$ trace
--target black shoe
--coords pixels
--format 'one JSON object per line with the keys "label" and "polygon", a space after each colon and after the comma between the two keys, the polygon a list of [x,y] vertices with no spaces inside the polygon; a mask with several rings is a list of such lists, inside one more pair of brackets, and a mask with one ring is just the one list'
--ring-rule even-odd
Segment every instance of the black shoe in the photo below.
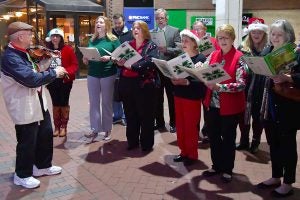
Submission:
{"label": "black shoe", "polygon": [[180,155],[178,155],[174,157],[173,160],[175,162],[183,162],[185,159],[185,157]]}
{"label": "black shoe", "polygon": [[127,123],[125,119],[122,119],[120,123],[122,126],[127,126]]}
{"label": "black shoe", "polygon": [[232,175],[224,173],[221,177],[221,179],[223,182],[224,183],[228,183],[232,181]]}
{"label": "black shoe", "polygon": [[202,139],[202,144],[208,144],[209,142],[209,138],[206,136],[205,135]]}
{"label": "black shoe", "polygon": [[172,133],[176,133],[176,127],[172,126],[170,126],[170,131],[168,132]]}
{"label": "black shoe", "polygon": [[250,149],[249,148],[250,153],[254,154],[258,152],[259,148],[259,143],[254,143],[252,142]]}
{"label": "black shoe", "polygon": [[113,117],[113,124],[120,124],[122,121],[121,117],[120,119],[114,119]]}
{"label": "black shoe", "polygon": [[236,150],[248,150],[249,148],[249,144],[245,144],[241,143],[236,146]]}
{"label": "black shoe", "polygon": [[276,187],[278,187],[282,184],[280,182],[278,183],[273,184],[269,185],[268,185],[263,182],[260,183],[255,186],[260,189],[266,189]]}
{"label": "black shoe", "polygon": [[292,188],[289,192],[285,193],[280,193],[275,190],[272,191],[271,194],[273,197],[282,198],[290,196],[294,194],[294,192]]}
{"label": "black shoe", "polygon": [[190,166],[196,163],[197,161],[197,160],[189,158],[185,158],[183,162],[184,166]]}
{"label": "black shoe", "polygon": [[208,177],[209,177],[219,174],[219,172],[214,170],[215,171],[211,171],[212,169],[208,170],[207,170],[202,173],[203,176]]}
{"label": "black shoe", "polygon": [[129,145],[127,148],[128,151],[135,149],[136,149],[140,146],[138,145]]}
{"label": "black shoe", "polygon": [[[158,127],[157,130],[162,133],[163,132],[168,132],[167,128],[164,126],[160,126],[162,127]],[[156,130],[156,129],[155,128],[155,130]]]}
{"label": "black shoe", "polygon": [[150,153],[152,150],[153,152],[153,148],[151,147],[149,148],[142,148],[142,152],[146,153]]}

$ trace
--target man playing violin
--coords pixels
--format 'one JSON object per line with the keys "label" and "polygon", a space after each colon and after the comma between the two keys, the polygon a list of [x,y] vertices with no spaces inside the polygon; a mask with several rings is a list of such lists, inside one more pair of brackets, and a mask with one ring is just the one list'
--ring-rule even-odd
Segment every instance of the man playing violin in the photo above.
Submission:
{"label": "man playing violin", "polygon": [[33,177],[47,175],[61,174],[62,168],[57,166],[52,165],[53,149],[52,129],[50,116],[47,105],[44,89],[45,85],[53,81],[58,77],[63,77],[67,71],[62,67],[58,67],[54,69],[50,68],[44,71],[40,71],[38,65],[34,63],[26,50],[32,42],[32,26],[22,22],[12,22],[7,29],[7,34],[9,38],[9,44],[2,56],[1,68],[1,72],[3,95],[7,110],[11,118],[15,125],[16,136],[17,140],[16,153],[16,162],[14,178],[14,184],[22,186],[26,188],[35,188],[40,185],[40,181]]}

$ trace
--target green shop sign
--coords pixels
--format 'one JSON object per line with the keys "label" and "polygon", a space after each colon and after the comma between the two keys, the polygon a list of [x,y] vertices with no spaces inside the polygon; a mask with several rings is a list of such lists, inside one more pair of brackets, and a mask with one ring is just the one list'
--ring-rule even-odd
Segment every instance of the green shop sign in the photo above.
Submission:
{"label": "green shop sign", "polygon": [[192,16],[191,19],[191,29],[192,27],[192,26],[195,21],[201,21],[205,23],[207,27],[207,32],[210,33],[211,36],[215,36],[215,29],[216,23],[215,16]]}

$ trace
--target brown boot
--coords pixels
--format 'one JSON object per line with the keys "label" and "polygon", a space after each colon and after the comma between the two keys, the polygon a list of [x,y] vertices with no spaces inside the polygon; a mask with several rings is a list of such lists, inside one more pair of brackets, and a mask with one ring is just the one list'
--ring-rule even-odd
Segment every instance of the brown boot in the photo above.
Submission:
{"label": "brown boot", "polygon": [[66,107],[61,107],[61,123],[59,136],[61,137],[65,137],[67,133],[67,126],[69,119],[70,106],[64,106]]}
{"label": "brown boot", "polygon": [[53,106],[53,114],[54,128],[53,137],[57,137],[58,136],[60,132],[61,120],[61,107]]}

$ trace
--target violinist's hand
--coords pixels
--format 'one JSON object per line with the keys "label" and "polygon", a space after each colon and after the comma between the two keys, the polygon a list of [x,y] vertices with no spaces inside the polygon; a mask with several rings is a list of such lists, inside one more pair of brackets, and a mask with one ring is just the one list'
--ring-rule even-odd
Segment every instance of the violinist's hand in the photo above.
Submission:
{"label": "violinist's hand", "polygon": [[184,78],[176,78],[178,79],[174,78],[170,80],[172,81],[171,82],[175,85],[182,85],[186,86],[190,84],[189,80]]}
{"label": "violinist's hand", "polygon": [[85,57],[83,57],[82,60],[85,65],[88,65],[88,59]]}
{"label": "violinist's hand", "polygon": [[279,75],[272,76],[271,79],[273,79],[274,83],[277,84],[285,82],[293,82],[293,81],[290,74],[277,74]]}
{"label": "violinist's hand", "polygon": [[54,69],[56,72],[56,77],[59,78],[63,78],[67,73],[67,72],[64,67],[60,66],[58,66]]}

